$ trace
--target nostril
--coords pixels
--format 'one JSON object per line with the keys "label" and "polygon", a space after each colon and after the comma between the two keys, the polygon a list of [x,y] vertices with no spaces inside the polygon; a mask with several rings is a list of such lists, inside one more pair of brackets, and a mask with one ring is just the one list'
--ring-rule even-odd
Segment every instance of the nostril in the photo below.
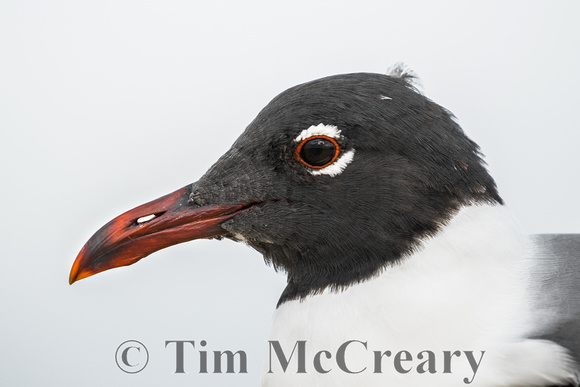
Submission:
{"label": "nostril", "polygon": [[151,220],[157,216],[154,214],[150,214],[152,215],[145,216],[138,219],[137,220],[136,222],[139,224],[147,222]]}
{"label": "nostril", "polygon": [[148,215],[138,218],[135,222],[136,225],[141,225],[145,223],[149,222],[158,217],[164,214],[166,212],[159,212],[161,213],[157,213]]}

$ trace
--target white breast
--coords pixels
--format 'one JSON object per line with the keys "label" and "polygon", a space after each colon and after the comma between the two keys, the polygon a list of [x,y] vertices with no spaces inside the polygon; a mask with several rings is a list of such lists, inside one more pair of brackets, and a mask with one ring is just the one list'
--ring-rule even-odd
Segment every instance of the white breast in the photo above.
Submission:
{"label": "white breast", "polygon": [[[437,235],[424,241],[419,249],[400,263],[387,268],[378,276],[339,292],[325,291],[301,301],[286,302],[275,311],[270,341],[278,343],[287,359],[296,348],[285,372],[272,343],[265,362],[262,385],[270,387],[299,386],[446,386],[538,386],[577,381],[576,371],[564,348],[548,341],[525,339],[550,321],[540,319],[530,305],[534,294],[529,272],[532,263],[527,245],[515,230],[514,224],[503,206],[477,205],[462,208]],[[357,340],[343,346],[345,366],[351,371],[360,373],[350,374],[339,366],[337,350],[350,340]],[[304,372],[298,368],[301,345],[304,349]],[[376,357],[387,351],[392,355],[380,357],[381,369],[377,372]],[[404,360],[409,354],[413,360]]]}

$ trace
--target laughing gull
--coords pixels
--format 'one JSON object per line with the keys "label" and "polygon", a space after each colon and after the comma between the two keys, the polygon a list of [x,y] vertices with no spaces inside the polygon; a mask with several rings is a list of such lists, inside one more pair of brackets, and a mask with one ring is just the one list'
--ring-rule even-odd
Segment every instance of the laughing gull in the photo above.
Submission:
{"label": "laughing gull", "polygon": [[287,272],[287,284],[275,311],[262,380],[262,386],[575,386],[579,385],[580,335],[580,235],[523,235],[505,207],[476,144],[465,135],[451,113],[415,90],[413,75],[398,68],[388,75],[362,73],[332,76],[296,86],[278,95],[263,109],[233,145],[197,182],[122,214],[105,225],[83,247],[71,268],[70,283],[109,269],[132,264],[158,250],[193,239],[225,237],[248,244],[263,255],[267,263]]}

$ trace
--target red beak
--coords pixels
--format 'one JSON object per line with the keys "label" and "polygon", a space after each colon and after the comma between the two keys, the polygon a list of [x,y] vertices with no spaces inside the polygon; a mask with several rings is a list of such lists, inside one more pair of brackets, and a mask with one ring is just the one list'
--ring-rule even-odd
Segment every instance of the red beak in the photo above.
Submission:
{"label": "red beak", "polygon": [[233,205],[196,207],[188,201],[192,186],[188,186],[126,212],[112,220],[95,233],[88,241],[81,250],[72,266],[69,279],[70,284],[103,271],[117,267],[130,265],[158,250],[177,244],[196,239],[222,236],[228,234],[219,225],[226,220],[232,218],[240,211],[248,208],[251,204],[245,203]]}

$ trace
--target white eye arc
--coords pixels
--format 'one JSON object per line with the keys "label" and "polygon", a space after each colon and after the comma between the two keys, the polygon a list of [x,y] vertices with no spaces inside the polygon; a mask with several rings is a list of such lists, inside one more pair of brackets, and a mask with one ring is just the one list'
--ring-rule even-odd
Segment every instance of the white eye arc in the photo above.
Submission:
{"label": "white eye arc", "polygon": [[[327,137],[338,141],[342,139],[341,132],[336,126],[319,123],[321,124],[311,126],[300,133],[294,140],[294,142],[299,144],[298,146],[300,147],[311,138]],[[352,162],[354,155],[354,149],[349,150],[341,153],[331,164],[322,168],[317,168],[313,167],[308,169],[309,173],[315,176],[322,175],[327,175],[333,177],[341,174],[348,165]],[[301,161],[298,153],[296,153],[296,158],[304,165],[308,166],[308,164]]]}
{"label": "white eye arc", "polygon": [[341,132],[336,126],[332,125],[328,125],[321,123],[317,125],[313,125],[308,128],[304,130],[296,137],[294,141],[298,143],[304,140],[313,136],[325,136],[330,137],[336,140],[341,139]]}
{"label": "white eye arc", "polygon": [[347,166],[352,162],[354,155],[354,150],[350,150],[345,152],[332,164],[327,167],[321,169],[317,169],[309,170],[310,173],[315,176],[320,175],[328,175],[332,177],[336,176],[342,173]]}

